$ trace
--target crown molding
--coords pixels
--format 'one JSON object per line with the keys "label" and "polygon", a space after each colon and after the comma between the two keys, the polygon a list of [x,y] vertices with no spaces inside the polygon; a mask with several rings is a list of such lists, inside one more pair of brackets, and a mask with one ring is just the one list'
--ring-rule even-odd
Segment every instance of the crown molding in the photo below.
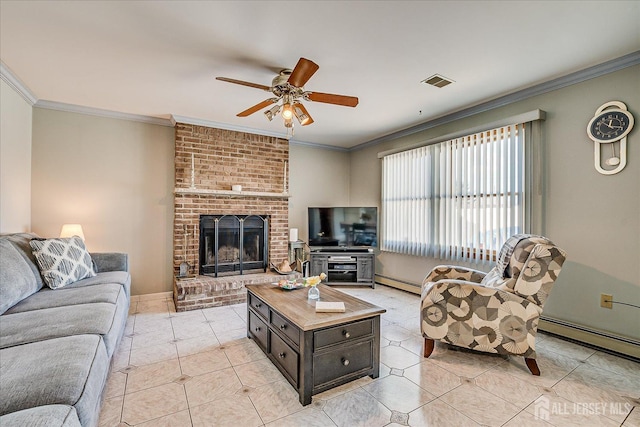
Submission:
{"label": "crown molding", "polygon": [[529,98],[543,94],[576,84],[636,65],[640,64],[640,51],[636,51],[621,57],[554,79],[499,97],[477,105],[454,112],[409,128],[404,129],[369,141],[350,148],[349,151],[355,151],[410,135],[448,123],[520,101]]}
{"label": "crown molding", "polygon": [[34,105],[34,107],[82,114],[124,120],[139,122],[158,125],[169,127],[174,127],[170,120],[166,118],[126,113],[103,109],[45,100],[39,99]]}
{"label": "crown molding", "polygon": [[[511,93],[465,109],[459,110],[412,127],[382,136],[361,144],[348,148],[289,139],[289,144],[330,150],[349,152],[355,151],[430,129],[451,122],[523,100],[532,97],[573,85],[636,65],[640,64],[640,50],[623,56],[558,78]],[[63,111],[152,124],[170,127],[174,127],[176,122],[212,127],[222,129],[287,139],[287,134],[280,132],[268,131],[176,115],[172,115],[168,118],[140,115],[38,99],[31,91],[4,63],[0,61],[0,77],[33,107]]]}
{"label": "crown molding", "polygon": [[28,88],[8,67],[5,63],[0,61],[0,78],[4,81],[17,93],[31,106],[33,106],[37,102],[37,98]]}
{"label": "crown molding", "polygon": [[316,143],[306,142],[294,140],[290,140],[290,145],[302,146],[321,149],[344,152],[350,152],[352,148],[348,148],[342,147]]}

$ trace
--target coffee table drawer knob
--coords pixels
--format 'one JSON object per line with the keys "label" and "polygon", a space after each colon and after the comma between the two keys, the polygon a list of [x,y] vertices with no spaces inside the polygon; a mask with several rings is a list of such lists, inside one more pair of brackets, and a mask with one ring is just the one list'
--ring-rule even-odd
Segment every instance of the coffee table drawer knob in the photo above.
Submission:
{"label": "coffee table drawer knob", "polygon": [[280,329],[282,330],[286,329],[287,325],[286,324],[282,324],[281,326],[280,324]]}
{"label": "coffee table drawer knob", "polygon": [[350,362],[349,361],[348,359],[344,358],[343,359],[342,357],[341,362],[344,366],[348,366]]}
{"label": "coffee table drawer knob", "polygon": [[262,304],[260,303],[256,303],[254,306],[257,308],[261,308],[262,306]]}
{"label": "coffee table drawer knob", "polygon": [[278,354],[279,358],[283,359],[284,357],[285,359],[286,353],[282,352]]}
{"label": "coffee table drawer knob", "polygon": [[255,330],[257,332],[258,332],[262,329],[260,327],[256,327]]}
{"label": "coffee table drawer knob", "polygon": [[346,330],[342,330],[344,331],[342,333],[344,337],[348,339],[349,338],[351,337],[350,333]]}

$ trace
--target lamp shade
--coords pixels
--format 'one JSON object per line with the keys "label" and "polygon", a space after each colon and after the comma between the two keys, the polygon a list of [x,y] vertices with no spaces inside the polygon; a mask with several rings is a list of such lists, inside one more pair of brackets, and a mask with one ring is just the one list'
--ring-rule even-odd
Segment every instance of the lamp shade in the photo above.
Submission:
{"label": "lamp shade", "polygon": [[61,229],[60,236],[62,238],[78,236],[84,241],[85,239],[82,227],[80,224],[64,224]]}

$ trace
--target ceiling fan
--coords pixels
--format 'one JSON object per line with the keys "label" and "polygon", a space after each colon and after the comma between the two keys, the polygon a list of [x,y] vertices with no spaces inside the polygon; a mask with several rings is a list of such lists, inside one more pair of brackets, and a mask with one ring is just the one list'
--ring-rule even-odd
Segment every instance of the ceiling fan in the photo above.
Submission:
{"label": "ceiling fan", "polygon": [[245,117],[273,104],[277,104],[263,113],[271,121],[280,111],[286,128],[291,129],[291,136],[294,128],[293,116],[297,119],[302,126],[310,125],[314,121],[300,100],[312,101],[345,106],[354,107],[358,104],[359,100],[355,97],[310,91],[305,91],[303,87],[319,68],[317,64],[305,58],[300,58],[293,70],[283,69],[272,81],[272,85],[268,86],[224,77],[216,77],[217,80],[252,87],[273,93],[276,97],[269,98],[237,114],[238,117]]}

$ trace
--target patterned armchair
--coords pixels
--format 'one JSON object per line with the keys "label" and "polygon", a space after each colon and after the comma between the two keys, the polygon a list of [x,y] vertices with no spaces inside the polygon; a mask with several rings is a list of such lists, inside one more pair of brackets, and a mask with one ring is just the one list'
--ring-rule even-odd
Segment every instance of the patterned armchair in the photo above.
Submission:
{"label": "patterned armchair", "polygon": [[434,340],[441,340],[453,345],[491,353],[524,356],[527,366],[533,375],[541,375],[536,362],[535,341],[539,317],[544,305],[565,260],[565,252],[543,236],[520,234],[510,237],[500,251],[496,265],[490,272],[486,273],[462,267],[444,266],[435,267],[425,278],[422,285],[421,308],[421,331],[425,340],[423,357],[429,357],[434,347]]}

